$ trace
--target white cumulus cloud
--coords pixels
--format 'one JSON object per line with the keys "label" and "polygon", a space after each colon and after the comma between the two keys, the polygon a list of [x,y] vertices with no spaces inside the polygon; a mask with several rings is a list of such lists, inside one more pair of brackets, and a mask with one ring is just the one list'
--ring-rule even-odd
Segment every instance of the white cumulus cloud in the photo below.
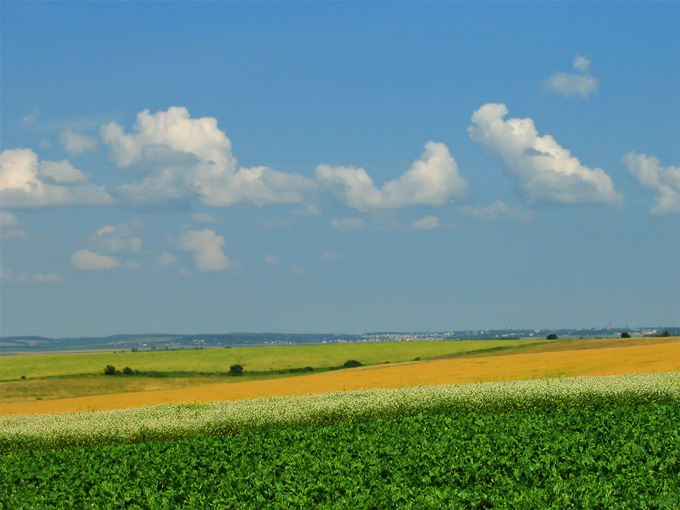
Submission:
{"label": "white cumulus cloud", "polygon": [[657,157],[630,152],[623,158],[623,162],[632,176],[646,189],[657,192],[654,204],[649,211],[654,214],[659,215],[680,214],[680,167],[662,167]]}
{"label": "white cumulus cloud", "polygon": [[468,128],[470,138],[484,147],[488,155],[502,160],[509,174],[514,177],[528,202],[548,202],[564,204],[595,204],[618,205],[623,199],[614,189],[612,179],[600,168],[592,169],[584,165],[566,149],[561,147],[551,135],[539,136],[532,119],[528,118],[521,119],[517,118],[505,120],[508,110],[504,104],[488,103],[479,108],[472,116],[473,125]]}
{"label": "white cumulus cloud", "polygon": [[224,237],[217,234],[212,230],[206,229],[201,231],[195,230],[186,231],[181,234],[178,243],[178,247],[183,250],[191,253],[194,261],[196,270],[204,272],[217,271],[228,269],[235,270],[239,268],[239,264],[228,259],[222,249],[225,244]]}
{"label": "white cumulus cloud", "polygon": [[265,256],[265,262],[270,265],[274,265],[278,264],[278,259],[274,256],[271,254],[269,254]]}
{"label": "white cumulus cloud", "polygon": [[101,254],[87,250],[81,250],[74,253],[71,258],[71,264],[76,270],[87,271],[110,270],[120,266],[118,259],[112,256],[101,255]]}
{"label": "white cumulus cloud", "polygon": [[115,123],[104,125],[100,131],[101,137],[111,148],[110,158],[120,167],[135,167],[148,173],[143,180],[122,186],[119,191],[134,205],[162,202],[190,196],[197,196],[205,205],[218,207],[246,203],[260,206],[273,203],[298,203],[303,201],[303,193],[314,188],[314,181],[297,174],[289,174],[261,166],[249,168],[238,168],[236,159],[232,153],[230,140],[218,127],[216,119],[211,117],[192,119],[187,109],[183,107],[172,107],[167,110],[151,114],[147,109],[138,114],[133,134],[125,134],[123,127]]}
{"label": "white cumulus cloud", "polygon": [[91,183],[88,175],[75,168],[67,161],[54,162],[50,161],[39,161],[37,154],[30,149],[9,149],[0,153],[0,197],[3,207],[35,208],[53,206],[86,205],[110,205],[115,201],[103,187]]}
{"label": "white cumulus cloud", "polygon": [[509,206],[504,201],[496,201],[486,207],[469,207],[469,206],[458,208],[462,214],[484,220],[498,220],[506,218],[512,218],[527,223],[532,221],[537,214],[533,211],[524,209],[520,207]]}
{"label": "white cumulus cloud", "polygon": [[445,144],[431,141],[426,143],[425,150],[420,159],[414,162],[409,170],[398,179],[387,182],[382,188],[378,189],[367,172],[362,168],[320,165],[316,169],[317,181],[325,188],[332,191],[343,200],[346,205],[361,211],[383,210],[423,205],[436,206],[445,204],[454,198],[462,196],[466,191],[468,185],[458,171],[458,166]]}
{"label": "white cumulus cloud", "polygon": [[95,138],[75,132],[71,129],[62,130],[59,135],[62,143],[67,151],[75,154],[79,154],[96,148],[99,143]]}
{"label": "white cumulus cloud", "polygon": [[411,228],[414,230],[429,230],[436,229],[439,224],[439,218],[434,216],[427,216],[417,220],[412,223]]}
{"label": "white cumulus cloud", "polygon": [[544,89],[548,92],[569,96],[580,96],[585,98],[597,91],[600,82],[590,73],[590,66],[592,61],[582,56],[577,56],[574,60],[572,66],[577,73],[572,73],[558,72],[550,76],[543,84]]}

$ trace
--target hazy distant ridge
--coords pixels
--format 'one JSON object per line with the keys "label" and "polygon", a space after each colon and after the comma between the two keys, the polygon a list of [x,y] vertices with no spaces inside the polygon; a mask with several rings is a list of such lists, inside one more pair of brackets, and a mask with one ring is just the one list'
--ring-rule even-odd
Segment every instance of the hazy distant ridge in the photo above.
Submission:
{"label": "hazy distant ridge", "polygon": [[467,330],[460,330],[445,332],[372,332],[361,334],[341,334],[319,333],[310,334],[280,333],[256,333],[192,334],[187,335],[166,333],[142,334],[119,334],[102,337],[83,337],[53,338],[38,336],[8,336],[0,337],[0,349],[4,352],[35,350],[33,351],[109,349],[116,350],[136,349],[141,350],[189,348],[312,344],[358,342],[407,341],[481,339],[543,338],[550,333],[555,333],[561,338],[589,338],[600,337],[605,338],[618,337],[624,330],[634,336],[653,336],[667,330],[673,336],[680,335],[680,327],[646,327],[644,328],[617,328],[537,329]]}

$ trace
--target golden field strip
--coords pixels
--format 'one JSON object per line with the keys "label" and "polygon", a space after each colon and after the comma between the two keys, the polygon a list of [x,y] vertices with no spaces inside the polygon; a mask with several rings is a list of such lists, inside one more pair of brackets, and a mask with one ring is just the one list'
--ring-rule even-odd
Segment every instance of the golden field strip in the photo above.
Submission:
{"label": "golden field strip", "polygon": [[[0,406],[0,414],[36,414],[62,412],[90,411],[181,402],[238,400],[266,396],[295,395],[375,388],[393,388],[426,385],[471,383],[475,382],[594,375],[610,375],[632,373],[680,371],[680,338],[652,339],[575,341],[569,349],[569,341],[546,345],[543,352],[518,352],[501,355],[486,355],[372,366],[293,377],[216,384],[194,387],[26,402],[4,403]],[[532,349],[540,351],[538,345]]]}

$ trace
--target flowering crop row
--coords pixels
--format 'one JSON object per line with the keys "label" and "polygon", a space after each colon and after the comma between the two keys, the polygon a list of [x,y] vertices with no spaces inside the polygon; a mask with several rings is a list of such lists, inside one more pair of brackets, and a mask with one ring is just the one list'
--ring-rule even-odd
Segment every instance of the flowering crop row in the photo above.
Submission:
{"label": "flowering crop row", "polygon": [[680,402],[680,372],[499,382],[462,385],[425,386],[396,389],[381,389],[286,397],[272,397],[230,402],[174,404],[96,412],[9,416],[0,417],[0,452],[123,443],[134,443],[154,439],[174,439],[202,434],[212,436],[227,436],[250,430],[306,425],[320,425],[397,418],[425,413],[507,412],[546,408],[567,408],[615,404],[634,405],[656,402]]}

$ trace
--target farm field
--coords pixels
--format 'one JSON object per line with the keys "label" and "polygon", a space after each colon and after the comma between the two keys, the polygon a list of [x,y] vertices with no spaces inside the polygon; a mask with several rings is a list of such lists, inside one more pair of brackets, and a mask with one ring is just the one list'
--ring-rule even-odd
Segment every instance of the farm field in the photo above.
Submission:
{"label": "farm field", "polygon": [[252,400],[236,403],[172,405],[107,412],[0,418],[0,452],[0,508],[372,508],[676,508],[680,502],[680,473],[676,467],[680,452],[680,373],[571,378],[396,389]]}
{"label": "farm field", "polygon": [[[596,341],[592,344],[576,341],[577,350],[569,350],[458,358],[372,366],[279,379],[223,383],[192,387],[105,395],[24,402],[4,403],[0,410],[1,414],[44,413],[100,410],[178,402],[234,400],[276,395],[293,395],[373,388],[390,388],[427,385],[586,375],[605,375],[646,372],[680,371],[680,338],[627,341],[612,341],[617,347],[604,347],[603,341]],[[544,346],[553,350],[557,343]],[[583,347],[589,345],[597,346],[593,348]],[[100,380],[108,379],[103,375]]]}
{"label": "farm field", "polygon": [[[286,347],[269,347],[167,351],[153,351],[118,353],[64,353],[0,356],[0,404],[41,400],[46,400],[110,394],[179,389],[221,383],[230,383],[296,376],[286,371],[312,366],[318,372],[342,365],[348,358],[360,358],[363,364],[384,363],[386,355],[396,362],[420,357],[453,356],[467,352],[478,352],[486,349],[501,350],[537,343],[535,341],[492,341],[420,342],[406,342],[383,344],[345,344]],[[109,364],[116,366],[120,370],[127,365],[146,374],[142,377],[102,377],[103,367]],[[245,376],[238,378],[228,376],[229,365],[237,363],[247,366]]]}
{"label": "farm field", "polygon": [[[494,341],[403,342],[372,344],[317,345],[313,346],[216,349],[175,351],[151,351],[132,353],[63,354],[12,356],[0,357],[0,404],[17,402],[58,399],[108,394],[179,389],[221,383],[229,383],[295,376],[287,371],[312,366],[317,373],[341,365],[349,359],[358,359],[365,365],[418,358],[426,359],[441,356],[454,356],[491,350],[498,352],[547,342],[541,341],[492,340]],[[120,370],[128,365],[147,374],[143,377],[102,377],[103,367],[109,364],[115,366]],[[239,378],[229,377],[227,373],[230,365],[237,363],[246,366],[245,376]]]}
{"label": "farm field", "polygon": [[23,375],[30,379],[60,376],[89,375],[99,375],[107,364],[122,368],[128,366],[136,370],[172,373],[227,373],[231,364],[241,364],[249,372],[264,372],[311,366],[315,368],[340,366],[349,359],[357,359],[366,365],[388,362],[410,361],[416,357],[425,358],[446,355],[454,355],[466,352],[515,347],[547,342],[543,340],[471,340],[463,341],[399,342],[315,345],[299,346],[245,347],[241,348],[188,350],[74,354],[64,353],[56,354],[0,356],[0,381],[19,380]]}

